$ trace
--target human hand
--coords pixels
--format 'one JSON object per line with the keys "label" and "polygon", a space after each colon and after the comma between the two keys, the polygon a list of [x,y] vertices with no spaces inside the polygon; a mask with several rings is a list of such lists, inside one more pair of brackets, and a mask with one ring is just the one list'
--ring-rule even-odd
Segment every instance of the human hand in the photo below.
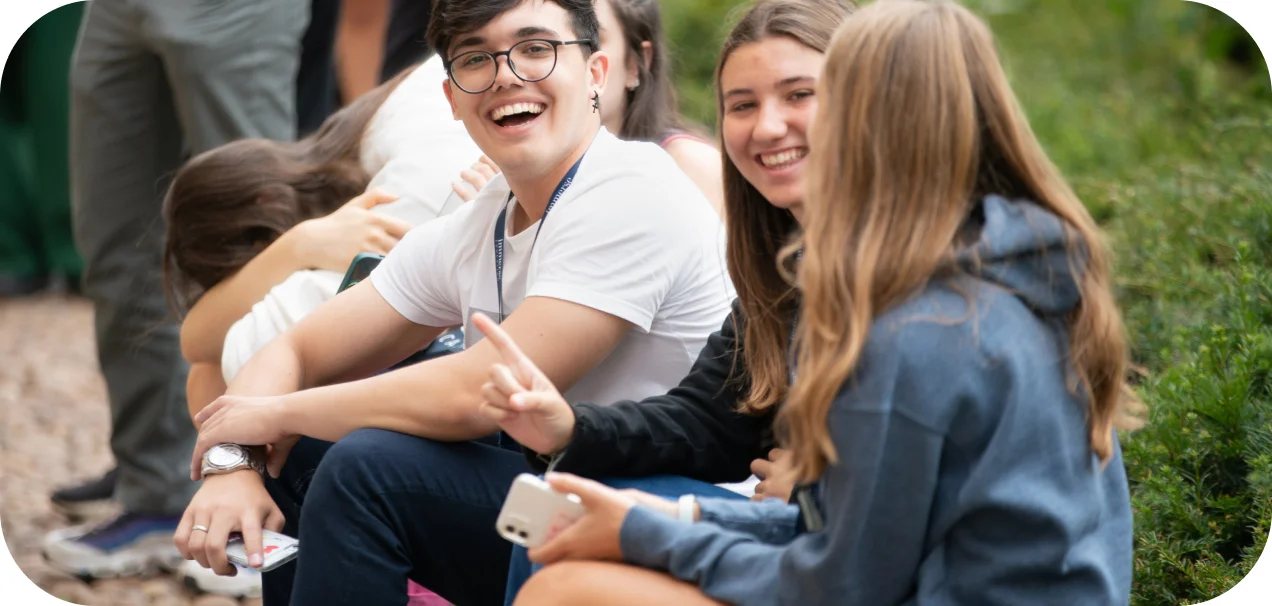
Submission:
{"label": "human hand", "polygon": [[226,558],[226,548],[231,532],[241,532],[250,567],[259,568],[263,563],[262,528],[281,532],[285,518],[268,493],[259,475],[254,470],[240,470],[228,474],[209,476],[190,502],[173,537],[174,544],[184,559],[198,561],[200,565],[224,576],[236,576],[237,570]]}
{"label": "human hand", "polygon": [[755,493],[750,499],[757,501],[774,498],[789,502],[794,485],[793,480],[787,472],[790,459],[790,450],[776,448],[771,450],[767,459],[757,459],[752,462],[751,467],[752,472],[762,480],[756,487]]}
{"label": "human hand", "polygon": [[482,155],[470,168],[460,172],[460,180],[452,182],[452,189],[465,203],[474,199],[477,195],[500,171],[499,167],[486,156]]}
{"label": "human hand", "polygon": [[276,478],[280,477],[281,471],[291,450],[302,436],[296,435],[292,435],[278,442],[270,444],[268,450],[266,468],[271,477]]}
{"label": "human hand", "polygon": [[375,206],[393,201],[398,198],[378,190],[372,190],[352,199],[340,208],[326,216],[304,221],[295,227],[296,255],[304,266],[344,273],[357,254],[365,252],[386,255],[410,229],[410,225],[399,219],[371,212]]}
{"label": "human hand", "polygon": [[[281,408],[277,397],[251,397],[223,395],[203,409],[194,419],[199,431],[191,463],[191,479],[198,481],[202,476],[202,460],[205,453],[216,444],[230,443],[248,446],[268,445],[289,441],[285,446],[288,451],[295,442],[293,435],[283,431]],[[277,455],[271,454],[271,461]]]}
{"label": "human hand", "polygon": [[[644,506],[673,518],[679,519],[679,503],[635,489],[624,489],[619,491],[622,494],[631,499],[637,504]],[[700,508],[696,502],[694,504],[694,521],[700,519]]]}
{"label": "human hand", "polygon": [[498,424],[501,429],[523,446],[541,454],[553,454],[565,448],[572,438],[575,420],[574,412],[552,383],[517,346],[510,336],[492,320],[480,312],[473,316],[474,324],[501,355],[502,363],[492,365],[489,371],[488,380],[482,387],[483,402],[479,408],[480,412]]}
{"label": "human hand", "polygon": [[594,481],[563,473],[546,474],[545,480],[559,493],[578,495],[584,509],[584,515],[538,548],[529,550],[527,555],[532,562],[546,565],[560,561],[581,560],[621,561],[620,531],[627,514],[638,503],[632,496]]}

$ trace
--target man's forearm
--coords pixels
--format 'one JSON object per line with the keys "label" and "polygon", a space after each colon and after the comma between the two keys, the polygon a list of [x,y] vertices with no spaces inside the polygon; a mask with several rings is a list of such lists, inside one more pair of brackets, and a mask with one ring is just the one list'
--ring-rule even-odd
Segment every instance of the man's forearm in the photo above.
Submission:
{"label": "man's forearm", "polygon": [[479,413],[480,387],[485,380],[484,367],[464,360],[464,354],[456,354],[366,379],[309,389],[288,395],[282,399],[285,432],[333,442],[358,429],[375,428],[446,441],[459,441],[473,439],[494,433],[499,427]]}
{"label": "man's forearm", "polygon": [[233,379],[224,392],[228,395],[251,396],[268,396],[288,394],[302,389],[306,386],[300,356],[286,334],[268,343],[255,354]]}

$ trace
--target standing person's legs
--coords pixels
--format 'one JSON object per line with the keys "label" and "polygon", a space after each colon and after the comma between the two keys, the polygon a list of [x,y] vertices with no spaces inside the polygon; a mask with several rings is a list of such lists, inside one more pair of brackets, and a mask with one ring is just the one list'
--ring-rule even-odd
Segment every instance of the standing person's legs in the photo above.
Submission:
{"label": "standing person's legs", "polygon": [[188,477],[187,456],[194,437],[193,425],[179,415],[185,408],[183,393],[184,375],[175,326],[164,323],[168,312],[160,285],[162,175],[175,169],[180,161],[181,139],[161,60],[146,49],[137,29],[137,16],[127,3],[116,0],[99,0],[88,5],[72,67],[70,143],[74,236],[85,261],[84,290],[94,304],[99,362],[106,380],[112,409],[112,448],[121,470],[115,496],[128,512],[179,515],[195,487]]}
{"label": "standing person's legs", "polygon": [[161,285],[160,255],[165,230],[160,212],[165,177],[176,171],[185,151],[198,152],[247,135],[291,139],[295,128],[295,80],[299,39],[307,21],[306,0],[223,0],[212,5],[150,1],[97,0],[89,5],[73,64],[71,123],[72,192],[76,242],[85,261],[84,288],[94,304],[99,359],[108,387],[112,411],[112,450],[120,469],[115,495],[126,514],[96,529],[55,534],[46,541],[46,554],[67,569],[133,569],[155,558],[152,552],[162,549],[166,560],[180,561],[169,537],[195,486],[188,478],[188,459],[195,433],[185,405],[186,364],[180,355],[177,326],[171,322]]}
{"label": "standing person's legs", "polygon": [[[298,482],[312,465],[312,453],[286,463],[291,469],[270,488],[291,525],[299,524],[301,547],[294,573],[285,567],[265,574],[265,603],[270,606],[286,604],[406,604],[408,577],[456,604],[499,604],[511,546],[495,532],[495,520],[515,476],[530,470],[520,452],[476,442],[439,442],[381,430],[359,430],[329,448],[309,483]],[[302,500],[298,518],[287,506],[298,498]]]}
{"label": "standing person's legs", "polygon": [[121,471],[115,493],[126,514],[97,528],[57,531],[45,539],[44,554],[58,568],[89,576],[131,574],[159,562],[172,563],[180,560],[169,538],[194,487],[188,477],[188,458],[195,431],[185,416],[181,386],[185,381],[175,326],[162,324],[168,312],[159,285],[161,225],[159,176],[175,169],[180,156],[180,135],[160,60],[146,49],[137,29],[138,16],[130,3],[117,0],[97,0],[87,6],[72,64],[70,142],[74,237],[85,262],[84,291],[93,302],[99,363],[106,380],[112,415],[112,450]]}

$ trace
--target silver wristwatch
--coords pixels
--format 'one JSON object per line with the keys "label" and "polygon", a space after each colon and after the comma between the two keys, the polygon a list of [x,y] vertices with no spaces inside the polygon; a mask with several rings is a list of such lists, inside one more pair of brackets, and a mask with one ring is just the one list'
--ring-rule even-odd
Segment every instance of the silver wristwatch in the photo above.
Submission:
{"label": "silver wristwatch", "polygon": [[248,447],[230,443],[223,443],[211,447],[204,455],[202,461],[202,476],[225,474],[244,469],[254,469],[264,474],[264,462]]}

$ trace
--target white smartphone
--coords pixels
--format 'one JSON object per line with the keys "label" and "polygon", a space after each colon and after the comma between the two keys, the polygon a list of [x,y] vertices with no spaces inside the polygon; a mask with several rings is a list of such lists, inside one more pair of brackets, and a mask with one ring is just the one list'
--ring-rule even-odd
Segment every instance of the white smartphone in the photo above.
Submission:
{"label": "white smartphone", "polygon": [[548,483],[534,475],[522,473],[515,479],[496,522],[497,530],[502,537],[516,544],[529,548],[539,547],[580,518],[585,511],[577,495],[557,493]]}
{"label": "white smartphone", "polygon": [[[264,564],[259,570],[263,572],[268,572],[291,561],[298,555],[299,541],[295,538],[265,529],[262,533],[262,542],[264,554]],[[236,532],[231,534],[226,549],[226,554],[229,561],[244,568],[249,568],[248,559],[241,534]]]}

